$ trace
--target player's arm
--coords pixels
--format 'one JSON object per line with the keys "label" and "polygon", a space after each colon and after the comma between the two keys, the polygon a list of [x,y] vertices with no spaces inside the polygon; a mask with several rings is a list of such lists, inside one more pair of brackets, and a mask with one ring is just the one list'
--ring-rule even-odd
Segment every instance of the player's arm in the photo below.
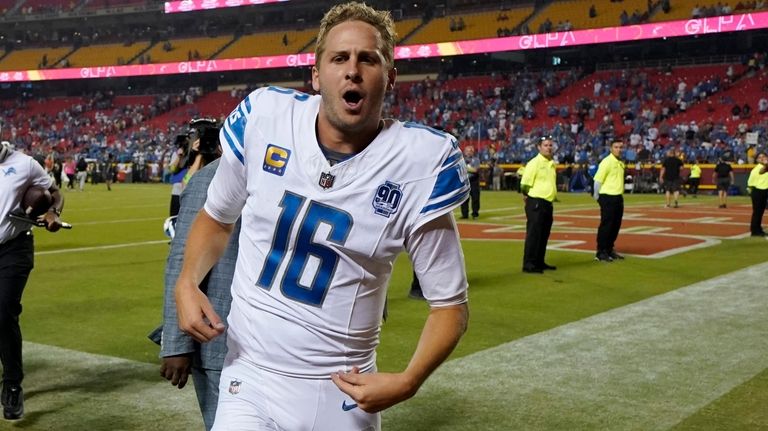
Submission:
{"label": "player's arm", "polygon": [[340,373],[332,376],[333,381],[366,412],[377,412],[412,397],[428,377],[453,351],[467,327],[468,311],[466,300],[466,277],[463,258],[455,223],[451,214],[445,214],[423,225],[409,240],[407,246],[418,278],[421,282],[424,294],[430,305],[430,311],[415,351],[406,369],[400,373],[358,373],[356,369],[349,373]]}
{"label": "player's arm", "polygon": [[207,342],[224,332],[225,326],[221,319],[214,310],[206,295],[198,288],[206,275],[223,254],[228,244],[229,238],[234,228],[234,224],[225,224],[214,219],[203,209],[198,214],[190,230],[184,255],[184,263],[175,288],[175,295],[179,326],[182,330],[200,342]]}

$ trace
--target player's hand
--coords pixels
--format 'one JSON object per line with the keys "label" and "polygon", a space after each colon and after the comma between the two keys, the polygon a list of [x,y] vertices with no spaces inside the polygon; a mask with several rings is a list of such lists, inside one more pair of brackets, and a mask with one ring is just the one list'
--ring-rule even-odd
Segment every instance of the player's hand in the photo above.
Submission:
{"label": "player's hand", "polygon": [[172,385],[181,389],[186,385],[191,369],[191,354],[183,354],[181,355],[162,358],[162,361],[160,369],[160,375],[171,382]]}
{"label": "player's hand", "polygon": [[59,218],[57,214],[51,211],[44,213],[43,219],[46,224],[46,230],[51,232],[55,232],[59,230],[62,226],[62,222]]}
{"label": "player's hand", "polygon": [[179,325],[181,330],[200,342],[207,342],[211,340],[224,332],[226,327],[220,318],[214,310],[210,302],[203,292],[193,282],[188,282],[180,277],[175,288],[175,296]]}
{"label": "player's hand", "polygon": [[412,397],[418,389],[417,385],[403,373],[361,373],[356,367],[348,373],[335,373],[330,377],[340,390],[350,396],[360,409],[369,413],[379,412],[407,399]]}

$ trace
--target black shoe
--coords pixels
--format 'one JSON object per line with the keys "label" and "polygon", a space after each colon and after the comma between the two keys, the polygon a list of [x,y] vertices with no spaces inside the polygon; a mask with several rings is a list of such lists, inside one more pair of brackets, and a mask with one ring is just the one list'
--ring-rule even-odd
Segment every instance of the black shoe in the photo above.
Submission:
{"label": "black shoe", "polygon": [[478,215],[472,215],[472,219],[475,220],[480,216]]}
{"label": "black shoe", "polygon": [[597,261],[606,262],[612,262],[614,259],[607,253],[603,252],[599,252],[595,257],[596,262]]}
{"label": "black shoe", "polygon": [[4,416],[5,419],[12,420],[20,419],[23,415],[24,411],[23,401],[24,403],[23,391],[20,385],[4,383],[1,396]]}
{"label": "black shoe", "polygon": [[765,237],[766,235],[766,233],[765,232],[762,232],[758,233],[752,233],[751,236],[754,237]]}
{"label": "black shoe", "polygon": [[624,256],[623,256],[619,254],[614,251],[612,251],[608,253],[608,256],[614,260],[623,260],[625,259]]}
{"label": "black shoe", "polygon": [[459,218],[462,219],[467,219],[470,218],[466,215],[463,215]]}
{"label": "black shoe", "polygon": [[522,270],[523,270],[524,273],[534,273],[541,274],[545,271],[541,268],[540,268],[532,266],[524,266]]}
{"label": "black shoe", "polygon": [[541,268],[544,270],[555,270],[558,268],[555,266],[549,265],[545,263],[544,263]]}
{"label": "black shoe", "polygon": [[424,298],[423,293],[420,289],[411,289],[409,292],[408,297],[412,299],[421,300],[425,300],[425,296]]}

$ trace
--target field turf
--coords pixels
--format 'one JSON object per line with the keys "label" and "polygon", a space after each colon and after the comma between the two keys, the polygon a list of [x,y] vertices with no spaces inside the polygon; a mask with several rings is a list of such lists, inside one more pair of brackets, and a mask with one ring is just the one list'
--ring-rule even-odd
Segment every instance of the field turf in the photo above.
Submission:
{"label": "field turf", "polygon": [[[714,245],[656,259],[628,256],[625,261],[607,264],[595,262],[590,252],[549,250],[546,259],[559,269],[541,276],[521,273],[522,241],[470,239],[463,242],[470,285],[470,328],[451,358],[415,398],[384,413],[384,430],[419,430],[598,429],[751,430],[768,429],[768,319],[766,302],[754,310],[748,307],[767,299],[749,280],[764,280],[768,270],[764,264],[768,240],[743,236],[717,240]],[[159,379],[157,348],[145,336],[161,322],[163,269],[169,245],[161,226],[167,214],[170,190],[166,185],[117,185],[109,193],[103,185],[88,185],[83,193],[67,191],[63,218],[76,227],[54,234],[36,230],[36,263],[24,295],[22,321],[25,344],[27,406],[25,419],[16,422],[0,421],[0,429],[55,430],[175,430],[202,429],[192,388],[179,391]],[[405,367],[416,344],[427,310],[425,303],[406,298],[412,273],[406,257],[397,261],[388,296],[389,317],[383,328],[377,363],[381,372],[394,372]],[[467,222],[519,227],[523,225],[521,196],[513,192],[484,192],[480,220]],[[562,194],[555,207],[556,231],[569,228],[557,225],[558,213],[598,206],[585,194]],[[682,199],[681,209],[694,207],[720,217],[714,196]],[[662,207],[663,197],[658,195],[626,195],[627,207]],[[731,197],[728,207],[749,214],[748,197]],[[649,366],[641,373],[624,357],[628,353]],[[587,369],[595,390],[580,386]],[[544,351],[563,360],[548,361],[535,355]],[[732,288],[716,298],[707,291]],[[560,376],[552,387],[545,377]],[[716,278],[746,268],[729,278]],[[685,397],[676,393],[682,387],[686,388]],[[587,358],[577,364],[568,358]],[[662,347],[679,337],[673,347]]]}

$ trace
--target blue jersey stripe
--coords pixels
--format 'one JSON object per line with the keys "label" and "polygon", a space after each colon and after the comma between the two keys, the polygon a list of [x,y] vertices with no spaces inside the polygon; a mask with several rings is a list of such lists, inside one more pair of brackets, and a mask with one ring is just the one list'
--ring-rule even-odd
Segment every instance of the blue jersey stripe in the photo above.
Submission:
{"label": "blue jersey stripe", "polygon": [[238,105],[236,110],[239,114],[239,117],[234,122],[227,120],[226,125],[229,126],[229,129],[236,143],[238,143],[241,148],[244,148],[244,136],[246,121],[246,114],[243,112],[242,105]]}
{"label": "blue jersey stripe", "polygon": [[446,160],[440,168],[444,168],[454,163],[460,158],[462,157],[462,153],[455,153],[455,154],[447,158]]}
{"label": "blue jersey stripe", "polygon": [[225,127],[222,130],[220,134],[228,144],[230,148],[239,161],[244,165],[244,157],[237,145],[235,143],[230,135],[227,125],[225,123]]}
{"label": "blue jersey stripe", "polygon": [[467,184],[461,178],[459,174],[460,166],[456,165],[448,168],[440,172],[435,183],[435,185],[429,199],[433,199],[452,194],[459,190]]}
{"label": "blue jersey stripe", "polygon": [[422,214],[435,210],[440,209],[451,206],[451,205],[462,202],[468,198],[469,194],[469,186],[466,186],[461,192],[449,198],[437,203],[425,206],[421,211]]}
{"label": "blue jersey stripe", "polygon": [[245,100],[244,98],[244,102],[245,108],[247,113],[250,113],[252,109],[251,103],[250,100],[250,96],[246,96]]}
{"label": "blue jersey stripe", "polygon": [[435,129],[418,123],[412,122],[406,122],[402,125],[406,128],[409,128],[422,129],[442,138],[444,138],[447,136],[446,133],[439,131]]}

